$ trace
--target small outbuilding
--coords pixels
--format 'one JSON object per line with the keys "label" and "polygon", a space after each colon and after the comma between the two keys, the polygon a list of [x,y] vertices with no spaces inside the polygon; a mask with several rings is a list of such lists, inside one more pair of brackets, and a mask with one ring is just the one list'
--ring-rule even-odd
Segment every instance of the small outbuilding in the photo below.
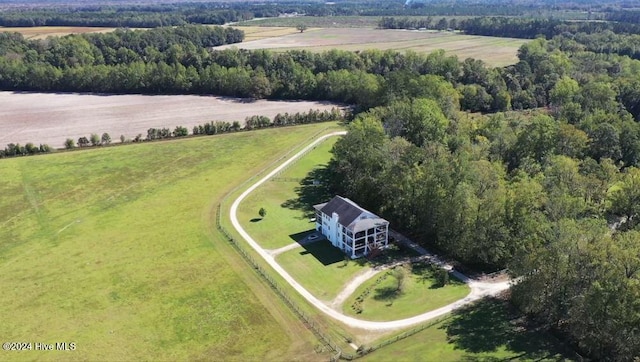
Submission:
{"label": "small outbuilding", "polygon": [[326,203],[314,205],[316,212],[316,230],[320,232],[336,247],[342,250],[353,259],[368,255],[373,251],[383,249],[388,246],[388,236],[389,222],[366,210],[347,198],[336,196]]}

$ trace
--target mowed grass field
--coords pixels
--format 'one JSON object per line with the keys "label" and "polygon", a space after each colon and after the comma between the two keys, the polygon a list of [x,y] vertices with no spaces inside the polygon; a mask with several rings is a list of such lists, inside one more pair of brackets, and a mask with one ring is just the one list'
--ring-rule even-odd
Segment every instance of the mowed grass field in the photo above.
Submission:
{"label": "mowed grass field", "polygon": [[[375,283],[379,277],[374,278],[361,285],[347,300],[343,305],[343,312],[347,315],[368,320],[381,321],[388,321],[406,318],[442,307],[463,298],[470,292],[470,287],[456,279],[452,278],[446,286],[440,286],[431,272],[431,268],[426,264],[415,264],[411,267],[396,267],[403,269],[404,273],[403,285],[401,291],[397,290],[398,280],[392,271],[379,283]],[[370,292],[360,304],[362,309],[361,313],[357,313],[352,307],[356,300],[367,288]]]}
{"label": "mowed grass field", "polygon": [[62,26],[41,26],[39,27],[0,27],[0,32],[17,32],[22,34],[27,39],[43,39],[52,36],[63,36],[71,34],[92,33],[101,33],[113,31],[116,28],[102,27],[84,27]]}
{"label": "mowed grass field", "polygon": [[[315,224],[309,220],[309,212],[314,204],[328,201],[328,196],[312,193],[323,188],[311,186],[314,171],[326,165],[331,158],[330,150],[339,137],[332,137],[317,146],[280,174],[257,189],[240,204],[238,216],[246,231],[264,248],[275,249],[286,246],[302,239],[314,229]],[[345,263],[345,254],[324,240],[284,252],[276,257],[277,261],[308,290],[321,300],[331,301],[352,277],[369,267],[354,261]],[[262,220],[258,214],[259,208],[265,208],[267,215]]]}
{"label": "mowed grass field", "polygon": [[354,51],[359,51],[371,49],[424,52],[428,53],[442,48],[449,55],[455,55],[461,60],[468,58],[481,59],[491,66],[505,66],[517,62],[517,51],[521,45],[529,41],[525,39],[503,38],[469,35],[452,32],[418,31],[365,28],[311,28],[303,33],[297,33],[276,35],[280,30],[274,32],[274,36],[269,36],[270,28],[242,26],[238,28],[256,35],[262,32],[256,29],[263,29],[265,35],[255,40],[248,40],[242,43],[222,46],[213,49],[221,49],[233,47],[244,49],[269,49],[282,51],[296,49],[302,49],[317,52],[335,49]]}
{"label": "mowed grass field", "polygon": [[363,260],[355,261],[346,259],[345,255],[340,249],[333,247],[329,241],[323,240],[305,246],[282,253],[276,257],[276,261],[296,279],[306,289],[319,299],[328,302],[332,301],[351,279],[360,273],[371,268]]}
{"label": "mowed grass field", "polygon": [[223,194],[322,130],[333,125],[327,123],[199,138],[0,160],[0,306],[0,334],[5,342],[77,343],[74,352],[0,352],[0,360],[284,360],[326,360],[328,356],[317,354],[312,350],[317,341],[218,233],[213,224],[215,207]]}
{"label": "mowed grass field", "polygon": [[[305,205],[298,201],[301,182],[313,169],[326,165],[331,157],[330,151],[339,137],[331,137],[320,144],[315,148],[281,173],[258,188],[241,203],[238,210],[238,218],[246,230],[265,249],[276,249],[296,242],[298,236],[314,230],[315,223],[311,222],[307,212],[312,208],[313,200],[309,200],[309,204]],[[261,219],[258,213],[261,207],[268,212],[265,218]],[[327,202],[321,200],[316,203]]]}

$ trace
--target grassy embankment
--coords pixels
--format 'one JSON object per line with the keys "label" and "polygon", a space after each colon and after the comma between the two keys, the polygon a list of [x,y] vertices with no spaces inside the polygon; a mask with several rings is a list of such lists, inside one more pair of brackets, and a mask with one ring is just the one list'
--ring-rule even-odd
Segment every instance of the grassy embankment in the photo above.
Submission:
{"label": "grassy embankment", "polygon": [[332,124],[317,124],[304,126],[74,152],[0,160],[0,305],[0,333],[5,341],[74,342],[78,348],[73,352],[26,352],[18,354],[3,351],[0,359],[147,360],[239,359],[244,360],[327,359],[312,350],[317,341],[214,229],[213,212],[222,195],[290,150]]}

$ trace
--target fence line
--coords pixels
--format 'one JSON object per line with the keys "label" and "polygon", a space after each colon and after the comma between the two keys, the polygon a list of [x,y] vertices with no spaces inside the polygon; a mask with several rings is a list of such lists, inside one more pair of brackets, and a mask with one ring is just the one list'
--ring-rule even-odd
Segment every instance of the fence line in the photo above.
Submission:
{"label": "fence line", "polygon": [[337,354],[330,359],[336,362],[341,356],[341,350],[338,345],[331,340],[330,337],[323,333],[318,324],[303,311],[286,293],[278,284],[267,272],[229,233],[221,224],[221,203],[217,205],[216,225],[217,228],[231,244],[258,273],[261,276],[268,282],[270,286],[283,301],[294,311],[297,316],[303,320],[306,326],[312,330],[317,337],[326,345]]}

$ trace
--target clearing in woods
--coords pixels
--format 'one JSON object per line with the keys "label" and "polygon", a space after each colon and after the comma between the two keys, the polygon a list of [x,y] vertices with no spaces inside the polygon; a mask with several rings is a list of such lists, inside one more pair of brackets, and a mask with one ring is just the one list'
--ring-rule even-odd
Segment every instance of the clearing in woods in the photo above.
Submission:
{"label": "clearing in woods", "polygon": [[[0,270],[0,306],[0,334],[6,341],[75,342],[78,348],[68,357],[77,360],[200,360],[218,359],[249,360],[327,360],[330,356],[314,352],[317,340],[215,229],[214,212],[221,196],[323,130],[339,129],[335,122],[186,139],[0,160]],[[59,353],[31,351],[28,358],[51,360],[61,359]],[[0,359],[17,358],[4,351]]]}
{"label": "clearing in woods", "polygon": [[[269,36],[271,27],[252,27],[244,26],[238,28],[253,34],[257,40],[249,40],[242,43],[219,46],[213,49],[223,49],[235,47],[242,49],[269,49],[283,51],[295,49],[301,49],[318,52],[334,49],[347,50],[351,51],[372,49],[405,51],[409,50],[428,53],[442,48],[449,55],[456,55],[460,59],[473,58],[482,60],[491,66],[505,66],[517,62],[517,49],[529,40],[523,39],[490,37],[484,36],[466,35],[454,32],[422,31],[356,28],[310,28],[303,33],[279,34],[280,30]],[[255,29],[264,29],[264,37],[259,38],[260,31]]]}

